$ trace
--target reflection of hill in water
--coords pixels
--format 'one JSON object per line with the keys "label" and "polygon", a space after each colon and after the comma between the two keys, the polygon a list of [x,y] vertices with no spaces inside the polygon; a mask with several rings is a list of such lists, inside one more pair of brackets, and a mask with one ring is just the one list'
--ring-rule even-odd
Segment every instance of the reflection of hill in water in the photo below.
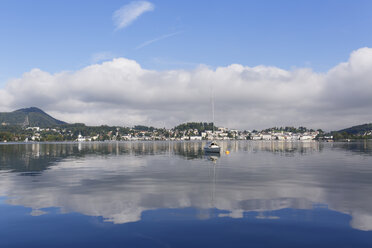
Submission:
{"label": "reflection of hill in water", "polygon": [[[372,156],[360,156],[371,153],[370,144],[319,143],[315,142],[297,143],[271,142],[222,142],[223,149],[231,151],[230,155],[222,155],[216,160],[211,161],[204,158],[202,152],[203,142],[125,142],[121,143],[96,143],[1,145],[1,168],[8,171],[0,171],[0,196],[6,196],[8,204],[31,207],[33,216],[43,214],[43,208],[60,207],[62,212],[77,212],[92,216],[102,216],[105,220],[117,223],[124,223],[140,220],[143,212],[150,209],[195,207],[202,209],[216,208],[229,211],[228,217],[241,218],[245,211],[263,211],[287,208],[311,209],[314,204],[324,204],[334,210],[352,215],[351,225],[355,228],[366,230],[372,230],[372,200],[369,195],[372,184]],[[40,171],[37,181],[34,177],[19,177],[24,172]],[[16,171],[9,174],[8,170]]]}
{"label": "reflection of hill in water", "polygon": [[334,149],[343,150],[353,153],[356,153],[364,155],[372,155],[372,140],[368,141],[367,140],[364,140],[356,142],[351,142],[335,143],[333,146]]}

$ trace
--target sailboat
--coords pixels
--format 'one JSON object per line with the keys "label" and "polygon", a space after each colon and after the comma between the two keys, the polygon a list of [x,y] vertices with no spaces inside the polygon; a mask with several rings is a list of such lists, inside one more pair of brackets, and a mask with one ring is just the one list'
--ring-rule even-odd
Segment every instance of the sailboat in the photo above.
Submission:
{"label": "sailboat", "polygon": [[[220,153],[221,148],[217,143],[216,141],[212,140],[212,141],[207,143],[204,147],[204,152],[207,153]],[[212,126],[212,135],[214,138],[214,96],[212,99],[212,119],[213,117]]]}
{"label": "sailboat", "polygon": [[207,153],[220,153],[221,148],[220,147],[215,141],[211,141],[213,142],[209,142],[205,145],[204,150]]}

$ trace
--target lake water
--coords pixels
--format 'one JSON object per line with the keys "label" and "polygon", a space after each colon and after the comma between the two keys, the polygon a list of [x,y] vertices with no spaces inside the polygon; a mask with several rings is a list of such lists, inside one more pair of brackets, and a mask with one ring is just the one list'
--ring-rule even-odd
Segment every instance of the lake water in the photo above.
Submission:
{"label": "lake water", "polygon": [[5,144],[0,145],[0,247],[225,247],[372,247],[372,142],[344,143],[239,141],[222,143],[223,151],[229,150],[230,154],[223,153],[219,156],[204,156],[203,151],[204,142],[144,142]]}

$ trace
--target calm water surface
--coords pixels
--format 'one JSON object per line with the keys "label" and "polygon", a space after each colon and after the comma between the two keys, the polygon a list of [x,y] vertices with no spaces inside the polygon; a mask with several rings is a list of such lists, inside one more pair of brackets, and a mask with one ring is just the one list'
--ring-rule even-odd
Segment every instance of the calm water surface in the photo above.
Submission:
{"label": "calm water surface", "polygon": [[203,152],[203,142],[153,142],[6,144],[0,145],[0,247],[314,247],[372,247],[372,142],[345,143],[291,142],[258,142],[241,141],[222,143],[224,151],[229,150],[231,154],[218,156],[206,156]]}

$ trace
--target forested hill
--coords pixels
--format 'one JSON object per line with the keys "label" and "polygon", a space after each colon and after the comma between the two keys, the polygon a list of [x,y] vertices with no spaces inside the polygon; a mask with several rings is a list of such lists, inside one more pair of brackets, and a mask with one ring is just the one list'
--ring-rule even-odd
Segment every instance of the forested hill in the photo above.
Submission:
{"label": "forested hill", "polygon": [[34,107],[19,109],[15,111],[11,112],[0,112],[0,125],[10,125],[29,126],[48,127],[55,126],[63,124],[67,124],[64,122],[56,119],[46,113],[42,110],[38,108]]}
{"label": "forested hill", "polygon": [[[183,131],[191,129],[196,129],[200,132],[202,132],[206,130],[212,130],[213,125],[212,123],[200,122],[187,122],[189,123],[184,123],[179,125],[175,127],[174,126],[174,130]],[[217,127],[213,127],[216,129],[217,129]]]}
{"label": "forested hill", "polygon": [[368,123],[370,124],[364,124],[350,127],[350,128],[343,129],[338,131],[340,133],[346,133],[355,135],[359,134],[363,135],[364,133],[369,132],[372,130],[372,123]]}

